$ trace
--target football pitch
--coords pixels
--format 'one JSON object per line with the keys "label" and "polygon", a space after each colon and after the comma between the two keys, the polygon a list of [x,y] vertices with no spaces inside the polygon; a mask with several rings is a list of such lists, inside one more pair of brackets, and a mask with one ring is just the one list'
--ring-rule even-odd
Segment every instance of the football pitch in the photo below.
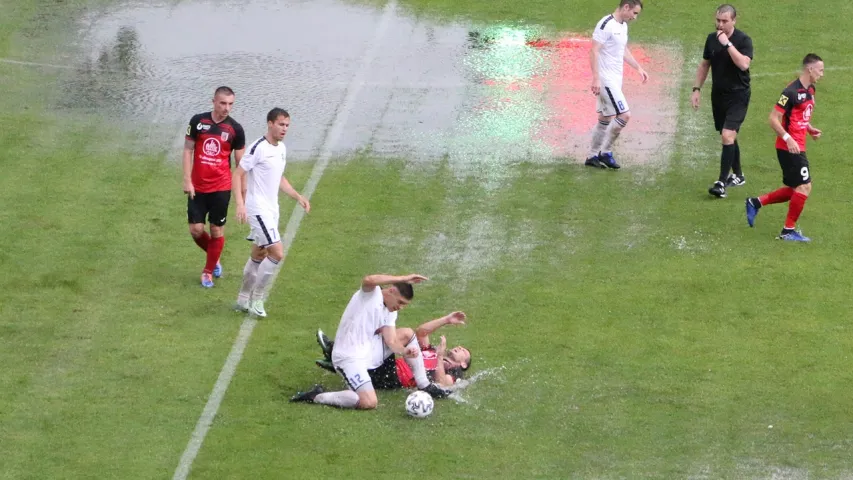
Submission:
{"label": "football pitch", "polygon": [[[0,479],[282,479],[303,478],[853,479],[853,340],[848,249],[851,239],[849,99],[853,98],[853,5],[839,0],[738,2],[738,26],[755,41],[750,109],[739,137],[747,184],[716,200],[706,192],[719,171],[719,138],[713,129],[708,82],[698,113],[689,106],[690,88],[718,2],[651,0],[630,28],[630,48],[653,77],[646,86],[626,67],[625,93],[635,115],[614,149],[624,168],[608,172],[582,166],[594,113],[587,53],[591,29],[618,1],[399,0],[235,1],[0,0],[0,82],[5,113],[0,117],[0,366]],[[231,310],[250,245],[230,212],[222,261],[226,275],[209,291],[198,286],[204,256],[188,236],[179,160],[186,120],[209,107],[213,90],[224,83],[237,91],[233,114],[251,139],[264,133],[264,114],[276,105],[292,114],[286,175],[297,189],[311,194],[311,213],[288,224],[294,203],[282,195],[281,226],[289,253],[267,303],[268,318],[255,321]],[[455,310],[467,312],[468,325],[441,329],[450,345],[464,344],[473,353],[468,385],[422,420],[405,416],[405,391],[379,392],[379,409],[365,413],[287,402],[291,395],[316,383],[339,390],[342,379],[315,366],[317,327],[333,334],[346,303],[366,273],[428,275],[397,324],[412,327]],[[824,57],[827,75],[817,86],[814,124],[825,133],[808,147],[815,185],[799,223],[811,244],[775,241],[785,217],[785,206],[763,208],[754,229],[745,224],[744,198],[776,189],[782,181],[767,115],[809,51]]]}

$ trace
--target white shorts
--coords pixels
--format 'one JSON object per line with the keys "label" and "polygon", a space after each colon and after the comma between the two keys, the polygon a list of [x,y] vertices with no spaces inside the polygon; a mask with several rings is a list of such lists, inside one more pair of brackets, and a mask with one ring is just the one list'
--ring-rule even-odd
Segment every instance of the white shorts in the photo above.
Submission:
{"label": "white shorts", "polygon": [[246,238],[251,240],[257,245],[262,248],[281,242],[278,226],[278,218],[264,215],[249,215],[248,220],[251,230],[250,235]]}
{"label": "white shorts", "polygon": [[611,86],[602,85],[597,101],[597,112],[604,116],[614,116],[629,111],[629,107],[623,93],[620,88]]}
{"label": "white shorts", "polygon": [[375,390],[368,372],[367,362],[360,359],[340,359],[334,363],[335,369],[344,379],[349,388],[354,392]]}

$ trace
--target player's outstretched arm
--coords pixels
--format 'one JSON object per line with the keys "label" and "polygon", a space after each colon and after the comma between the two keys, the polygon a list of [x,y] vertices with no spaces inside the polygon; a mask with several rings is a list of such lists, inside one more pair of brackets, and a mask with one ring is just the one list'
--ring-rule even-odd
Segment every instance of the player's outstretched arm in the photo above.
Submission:
{"label": "player's outstretched arm", "polygon": [[310,213],[310,205],[309,201],[296,191],[291,185],[287,179],[283,176],[280,182],[280,189],[289,196],[298,202],[302,207],[306,213]]}
{"label": "player's outstretched arm", "polygon": [[362,290],[366,292],[370,292],[377,286],[386,285],[396,283],[405,283],[416,284],[429,279],[427,277],[417,274],[411,274],[403,276],[396,276],[384,274],[374,274],[366,276],[362,279]]}
{"label": "player's outstretched arm", "polygon": [[422,348],[427,348],[430,344],[429,335],[430,335],[439,328],[446,325],[464,325],[467,317],[464,312],[456,311],[447,315],[424,323],[417,327],[415,333]]}

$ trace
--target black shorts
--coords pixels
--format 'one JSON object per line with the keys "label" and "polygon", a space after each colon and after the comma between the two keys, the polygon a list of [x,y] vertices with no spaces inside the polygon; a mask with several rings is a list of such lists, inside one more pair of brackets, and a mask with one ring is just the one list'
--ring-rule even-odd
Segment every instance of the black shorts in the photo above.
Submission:
{"label": "black shorts", "polygon": [[383,364],[379,367],[368,371],[368,373],[375,389],[392,389],[403,388],[398,376],[395,356],[392,354],[384,360]]}
{"label": "black shorts", "polygon": [[205,224],[208,217],[210,225],[223,226],[226,222],[231,194],[230,190],[205,193],[195,193],[194,198],[188,198],[187,215],[189,224]]}
{"label": "black shorts", "polygon": [[793,154],[786,150],[777,149],[777,155],[783,174],[783,184],[794,189],[798,186],[811,183],[812,180],[808,161],[805,152],[797,154]]}
{"label": "black shorts", "polygon": [[750,96],[750,91],[727,93],[714,93],[712,90],[712,106],[715,128],[719,133],[724,129],[738,131],[745,119],[747,113]]}

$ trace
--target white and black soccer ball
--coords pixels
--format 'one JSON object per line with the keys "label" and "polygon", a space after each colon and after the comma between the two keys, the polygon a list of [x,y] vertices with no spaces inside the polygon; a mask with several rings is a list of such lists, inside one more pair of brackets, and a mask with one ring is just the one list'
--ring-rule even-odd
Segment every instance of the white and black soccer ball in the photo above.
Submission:
{"label": "white and black soccer ball", "polygon": [[426,392],[418,390],[410,394],[406,399],[405,406],[407,414],[413,417],[420,418],[424,418],[428,416],[433,412],[434,406],[433,398]]}

